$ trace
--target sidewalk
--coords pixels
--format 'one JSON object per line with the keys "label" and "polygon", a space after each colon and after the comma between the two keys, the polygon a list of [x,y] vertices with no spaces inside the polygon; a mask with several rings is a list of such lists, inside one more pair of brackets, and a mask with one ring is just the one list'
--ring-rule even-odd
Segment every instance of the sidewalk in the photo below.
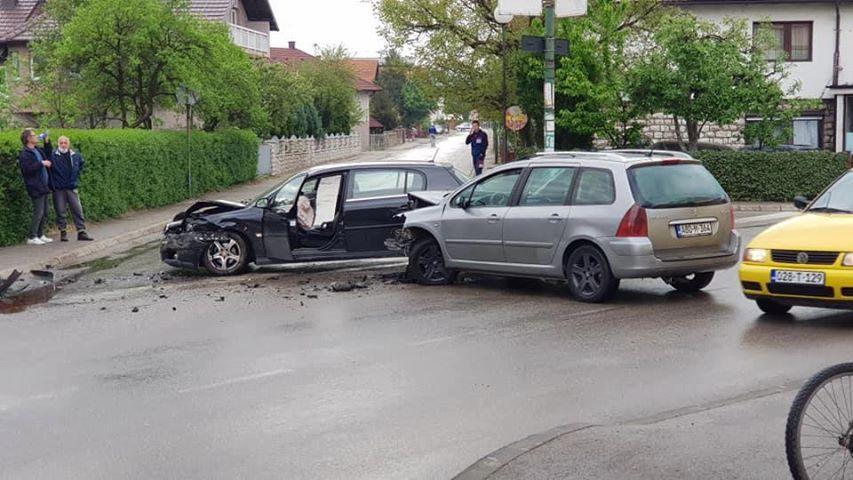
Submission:
{"label": "sidewalk", "polygon": [[[265,177],[221,191],[207,193],[198,198],[160,208],[131,212],[120,217],[87,226],[87,230],[96,240],[92,242],[77,242],[75,231],[69,231],[70,242],[65,243],[59,242],[58,232],[53,231],[54,242],[45,246],[16,245],[0,248],[0,277],[6,277],[14,270],[26,271],[34,269],[54,269],[79,263],[81,260],[97,258],[144,243],[157,239],[165,224],[172,219],[174,215],[201,199],[221,199],[233,201],[240,201],[249,199],[285,180],[287,175]],[[420,139],[384,151],[363,153],[354,157],[340,160],[339,162],[391,160],[400,153],[429,143]]]}
{"label": "sidewalk", "polygon": [[771,480],[790,478],[785,455],[784,435],[787,413],[796,391],[788,388],[781,391],[757,392],[746,398],[735,399],[693,413],[664,415],[660,418],[607,426],[581,425],[568,426],[520,441],[490,454],[456,477],[455,480],[506,480],[561,479],[565,480],[598,479],[641,480],[732,479]]}
{"label": "sidewalk", "polygon": [[794,212],[798,211],[791,201],[786,203],[778,202],[736,202],[733,202],[733,204],[735,211],[744,212]]}

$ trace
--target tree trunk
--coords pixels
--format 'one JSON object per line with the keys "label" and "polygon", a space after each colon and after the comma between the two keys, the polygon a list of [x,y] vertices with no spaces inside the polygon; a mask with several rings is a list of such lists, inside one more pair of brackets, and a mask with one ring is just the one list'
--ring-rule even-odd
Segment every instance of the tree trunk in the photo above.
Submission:
{"label": "tree trunk", "polygon": [[680,148],[685,151],[687,150],[682,136],[680,124],[679,119],[677,115],[673,115],[673,121],[675,129],[676,138]]}
{"label": "tree trunk", "polygon": [[698,150],[699,134],[700,134],[699,127],[699,123],[694,120],[685,120],[688,136],[688,150],[692,152]]}

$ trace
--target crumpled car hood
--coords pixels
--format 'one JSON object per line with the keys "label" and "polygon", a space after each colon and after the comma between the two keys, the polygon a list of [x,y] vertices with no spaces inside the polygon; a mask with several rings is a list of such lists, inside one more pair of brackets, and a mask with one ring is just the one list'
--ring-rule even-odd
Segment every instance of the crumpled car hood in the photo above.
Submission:
{"label": "crumpled car hood", "polygon": [[438,205],[450,191],[419,191],[417,192],[409,192],[408,195],[410,199],[418,202],[421,206]]}
{"label": "crumpled car hood", "polygon": [[245,204],[223,200],[203,200],[195,203],[184,211],[179,213],[174,217],[174,221],[180,221],[192,215],[209,215],[245,209],[248,208]]}

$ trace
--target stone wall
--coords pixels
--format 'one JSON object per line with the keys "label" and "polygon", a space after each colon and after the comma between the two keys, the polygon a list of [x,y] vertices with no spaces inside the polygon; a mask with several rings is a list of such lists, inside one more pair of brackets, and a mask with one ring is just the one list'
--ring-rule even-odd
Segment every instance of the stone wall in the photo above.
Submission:
{"label": "stone wall", "polygon": [[405,142],[405,129],[396,129],[378,134],[371,134],[369,138],[370,139],[369,150],[382,150],[399,145]]}
{"label": "stone wall", "polygon": [[[744,141],[742,132],[745,125],[745,119],[741,119],[730,125],[709,124],[704,127],[700,135],[700,141],[736,147],[744,146]],[[647,117],[643,131],[644,136],[649,140],[651,144],[661,141],[673,141],[677,140],[676,130],[671,116],[660,114],[655,114]],[[687,134],[686,129],[682,123],[681,128],[682,138],[687,142]]]}
{"label": "stone wall", "polygon": [[275,137],[262,143],[270,148],[271,164],[271,175],[289,175],[314,166],[346,159],[358,155],[361,151],[361,143],[359,134],[351,134],[349,135],[334,135],[328,136],[323,139],[305,138],[299,138],[293,137],[280,139]]}

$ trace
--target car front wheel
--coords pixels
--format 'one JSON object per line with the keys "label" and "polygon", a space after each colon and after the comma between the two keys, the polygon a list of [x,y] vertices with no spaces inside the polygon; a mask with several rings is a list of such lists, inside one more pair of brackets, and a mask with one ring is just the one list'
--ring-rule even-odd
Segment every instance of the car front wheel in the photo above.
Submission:
{"label": "car front wheel", "polygon": [[665,282],[680,292],[693,293],[700,291],[710,284],[714,276],[714,272],[704,272],[702,273],[696,273],[688,275],[675,277],[670,277],[664,278]]}
{"label": "car front wheel", "polygon": [[567,278],[570,290],[574,298],[582,302],[599,303],[611,299],[617,291],[620,281],[613,274],[605,255],[598,249],[592,246],[586,245],[575,249],[569,256],[566,267]]}
{"label": "car front wheel", "polygon": [[425,285],[446,285],[454,282],[457,276],[457,272],[446,267],[444,263],[444,258],[440,247],[437,241],[430,237],[424,237],[414,243],[409,253],[409,259],[408,272],[411,278],[420,284]]}
{"label": "car front wheel", "polygon": [[239,235],[230,232],[224,234],[221,238],[210,243],[203,254],[202,262],[204,267],[211,273],[218,276],[224,276],[242,273],[246,269],[248,262],[248,254],[245,242]]}

